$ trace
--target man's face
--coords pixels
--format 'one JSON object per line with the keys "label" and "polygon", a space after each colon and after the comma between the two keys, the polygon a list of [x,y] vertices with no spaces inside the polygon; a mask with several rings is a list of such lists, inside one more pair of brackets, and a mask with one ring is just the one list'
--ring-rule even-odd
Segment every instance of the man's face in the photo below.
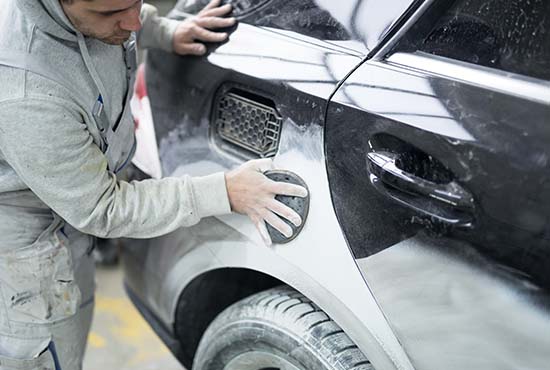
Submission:
{"label": "man's face", "polygon": [[123,44],[130,36],[132,31],[137,31],[141,28],[140,13],[142,5],[142,0],[95,0],[91,1],[79,0],[75,0],[70,4],[60,1],[65,13],[76,29],[86,36],[95,38],[108,44],[117,45]]}

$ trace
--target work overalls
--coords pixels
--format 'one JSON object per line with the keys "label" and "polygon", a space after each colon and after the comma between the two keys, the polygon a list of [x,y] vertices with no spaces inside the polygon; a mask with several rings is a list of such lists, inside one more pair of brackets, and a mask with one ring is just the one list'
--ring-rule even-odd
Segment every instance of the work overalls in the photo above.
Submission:
{"label": "work overalls", "polygon": [[[94,288],[94,263],[91,252],[96,239],[74,229],[54,213],[54,221],[39,237],[34,243],[25,247],[6,251],[0,248],[0,369],[28,370],[33,369],[62,370],[78,370],[81,366],[93,312]],[[136,68],[136,38],[134,33],[124,46],[127,71],[127,92],[119,122],[110,122],[104,108],[104,98],[108,97],[90,58],[84,58],[87,68],[96,83],[97,93],[93,100],[89,99],[89,110],[88,131],[107,158],[109,172],[118,173],[131,159],[135,150],[134,124],[130,107]],[[60,70],[51,69],[50,62],[41,60],[39,56],[24,53],[2,52],[0,56],[0,65],[26,70],[58,83],[68,89],[80,102],[84,99],[73,83],[64,76]],[[83,35],[77,34],[81,53],[88,53]],[[75,198],[75,208],[78,202]]]}

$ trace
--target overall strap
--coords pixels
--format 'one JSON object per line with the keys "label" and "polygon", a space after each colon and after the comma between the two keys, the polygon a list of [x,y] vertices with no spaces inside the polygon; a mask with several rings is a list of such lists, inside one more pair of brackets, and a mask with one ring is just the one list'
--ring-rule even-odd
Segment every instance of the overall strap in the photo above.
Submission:
{"label": "overall strap", "polygon": [[[0,50],[0,66],[2,65],[13,68],[27,71],[45,78],[62,86],[73,94],[75,98],[79,99],[81,101],[86,101],[86,99],[81,92],[76,89],[74,82],[67,78],[64,74],[59,72],[57,69],[51,68],[50,63],[46,60],[36,55],[28,53],[9,50]],[[104,141],[103,133],[93,125],[92,130],[97,132],[93,133],[100,135]],[[90,104],[89,111],[94,107]]]}
{"label": "overall strap", "polygon": [[0,65],[8,66],[9,67],[28,71],[34,73],[61,85],[77,97],[83,98],[80,92],[74,88],[74,82],[68,79],[65,75],[50,67],[49,62],[35,55],[24,52],[20,52],[9,50],[0,50]]}

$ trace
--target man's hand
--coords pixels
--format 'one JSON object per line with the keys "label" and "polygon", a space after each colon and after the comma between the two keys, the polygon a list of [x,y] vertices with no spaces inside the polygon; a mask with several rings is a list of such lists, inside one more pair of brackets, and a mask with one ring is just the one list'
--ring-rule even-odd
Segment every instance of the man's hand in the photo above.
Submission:
{"label": "man's hand", "polygon": [[304,187],[288,183],[276,182],[267,177],[262,173],[273,168],[273,163],[271,159],[251,160],[226,174],[226,186],[232,211],[248,215],[257,228],[266,245],[271,245],[271,240],[264,222],[268,223],[288,238],[292,236],[292,228],[282,220],[279,216],[287,219],[298,227],[302,222],[301,217],[293,210],[275,199],[278,194],[290,196],[306,197],[308,193]]}
{"label": "man's hand", "polygon": [[230,3],[219,7],[221,0],[212,0],[207,6],[194,17],[182,21],[178,26],[174,34],[173,41],[173,49],[175,53],[182,55],[204,55],[206,52],[206,47],[203,42],[221,42],[227,40],[228,34],[224,32],[213,32],[212,29],[224,28],[233,26],[236,22],[236,18],[224,18],[224,16],[231,12],[232,8]]}

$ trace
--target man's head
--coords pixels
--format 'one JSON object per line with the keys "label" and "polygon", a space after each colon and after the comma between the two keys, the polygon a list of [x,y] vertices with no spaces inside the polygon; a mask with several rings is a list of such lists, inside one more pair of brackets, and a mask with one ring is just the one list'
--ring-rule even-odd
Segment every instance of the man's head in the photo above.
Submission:
{"label": "man's head", "polygon": [[121,45],[129,38],[132,31],[137,31],[141,28],[140,13],[142,4],[142,0],[60,0],[63,10],[76,29],[86,36],[98,39],[106,43],[114,45]]}

